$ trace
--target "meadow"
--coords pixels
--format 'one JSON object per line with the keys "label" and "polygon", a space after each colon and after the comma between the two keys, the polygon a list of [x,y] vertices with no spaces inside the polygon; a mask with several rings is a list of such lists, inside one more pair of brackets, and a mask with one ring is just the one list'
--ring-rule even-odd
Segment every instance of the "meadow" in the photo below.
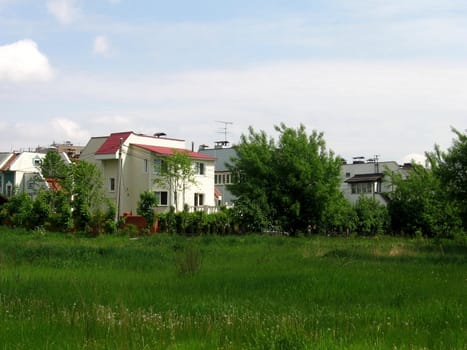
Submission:
{"label": "meadow", "polygon": [[211,236],[187,237],[163,234],[146,237],[104,236],[92,238],[75,235],[16,230],[0,227],[0,349],[372,349],[467,349],[467,246],[453,242],[385,237],[325,237],[297,238],[253,235],[239,236]]}

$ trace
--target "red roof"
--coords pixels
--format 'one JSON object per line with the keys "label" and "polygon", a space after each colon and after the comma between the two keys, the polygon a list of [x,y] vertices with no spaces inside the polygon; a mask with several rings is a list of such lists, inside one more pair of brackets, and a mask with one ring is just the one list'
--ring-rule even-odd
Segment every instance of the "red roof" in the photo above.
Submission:
{"label": "red roof", "polygon": [[97,149],[96,155],[101,154],[114,154],[118,151],[120,144],[120,138],[121,140],[122,138],[123,142],[133,133],[131,132],[122,132],[118,133],[112,133],[105,141],[98,150]]}
{"label": "red roof", "polygon": [[215,160],[216,158],[208,155],[183,149],[180,149],[168,147],[155,146],[139,144],[131,144],[133,145],[150,151],[159,154],[168,156],[173,154],[175,150],[176,151],[183,151],[187,153],[191,158],[209,160]]}

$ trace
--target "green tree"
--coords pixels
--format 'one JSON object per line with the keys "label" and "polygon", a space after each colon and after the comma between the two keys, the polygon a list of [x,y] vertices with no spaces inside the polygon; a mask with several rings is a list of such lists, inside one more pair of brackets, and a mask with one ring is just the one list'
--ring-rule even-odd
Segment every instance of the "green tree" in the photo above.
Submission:
{"label": "green tree", "polygon": [[[393,185],[394,189],[390,196],[390,201],[388,205],[392,229],[396,232],[412,236],[419,234],[431,237],[449,237],[459,230],[461,224],[457,204],[448,198],[447,193],[443,190],[440,179],[436,176],[432,167],[426,168],[418,164],[413,164],[412,169],[407,178],[402,177],[401,174],[390,174],[391,181]],[[436,163],[432,163],[433,168],[437,166]]]}
{"label": "green tree", "polygon": [[[94,214],[101,213],[103,209],[111,210],[109,202],[105,197],[103,191],[103,181],[102,174],[95,164],[84,161],[81,161],[72,165],[69,169],[68,175],[62,184],[63,188],[70,197],[74,224],[75,229],[88,231],[92,230],[91,223]],[[100,216],[107,218],[108,217],[104,214]]]}
{"label": "green tree", "polygon": [[157,205],[157,196],[152,192],[146,191],[140,194],[140,199],[138,202],[137,210],[137,214],[142,216],[146,222],[148,231],[154,224],[156,216],[153,208]]}
{"label": "green tree", "polygon": [[379,202],[375,199],[370,197],[361,196],[354,205],[355,217],[355,229],[358,234],[363,235],[370,235],[383,234],[387,232],[389,225],[389,216],[387,207]]}
{"label": "green tree", "polygon": [[46,155],[41,162],[40,169],[41,167],[41,173],[44,178],[62,179],[65,178],[68,172],[67,166],[62,158],[59,153],[53,150],[49,150]]}
{"label": "green tree", "polygon": [[242,208],[247,208],[246,213],[251,213],[245,217],[257,216],[262,219],[255,223],[261,226],[270,225],[275,228],[293,233],[308,231],[311,228],[324,228],[325,212],[331,205],[331,200],[338,196],[338,187],[340,179],[341,160],[333,155],[333,151],[327,151],[323,134],[315,131],[308,135],[303,125],[295,129],[288,127],[282,123],[274,129],[280,134],[277,141],[267,136],[264,131],[256,132],[250,127],[248,136],[242,135],[239,144],[235,146],[236,154],[229,167],[237,181],[229,187],[233,194],[237,196],[236,205],[240,204]]}
{"label": "green tree", "polygon": [[463,224],[463,229],[467,231],[467,134],[452,128],[456,136],[451,147],[446,152],[442,152],[438,146],[435,146],[435,151],[427,154],[429,160],[435,176],[439,179],[442,189],[453,203],[459,208],[459,214]]}
{"label": "green tree", "polygon": [[45,190],[41,190],[38,194],[34,200],[32,208],[31,217],[31,222],[34,227],[43,227],[49,222],[51,214],[51,192]]}
{"label": "green tree", "polygon": [[187,151],[174,149],[171,155],[161,158],[160,169],[157,168],[159,175],[155,180],[155,182],[161,185],[169,185],[170,191],[174,192],[174,202],[176,211],[178,211],[178,194],[180,190],[182,193],[182,200],[185,204],[185,194],[187,187],[191,184],[196,184],[196,177],[195,179],[196,170],[193,166],[192,160]]}

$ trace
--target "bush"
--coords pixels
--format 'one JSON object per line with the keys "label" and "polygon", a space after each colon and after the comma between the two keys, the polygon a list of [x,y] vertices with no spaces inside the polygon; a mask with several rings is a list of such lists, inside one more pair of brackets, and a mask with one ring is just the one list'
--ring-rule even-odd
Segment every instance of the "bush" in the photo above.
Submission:
{"label": "bush", "polygon": [[389,217],[387,207],[372,198],[361,196],[357,201],[354,207],[356,221],[355,226],[357,233],[363,235],[369,235],[382,234],[386,232],[389,226]]}
{"label": "bush", "polygon": [[154,209],[157,203],[157,196],[152,192],[146,191],[140,194],[140,198],[137,209],[137,214],[142,216],[145,219],[147,227],[146,227],[149,231],[153,227],[156,217]]}
{"label": "bush", "polygon": [[21,192],[12,196],[7,203],[4,204],[2,210],[2,216],[5,223],[14,226],[29,228],[31,228],[33,224],[32,217],[33,207],[34,201],[27,193]]}

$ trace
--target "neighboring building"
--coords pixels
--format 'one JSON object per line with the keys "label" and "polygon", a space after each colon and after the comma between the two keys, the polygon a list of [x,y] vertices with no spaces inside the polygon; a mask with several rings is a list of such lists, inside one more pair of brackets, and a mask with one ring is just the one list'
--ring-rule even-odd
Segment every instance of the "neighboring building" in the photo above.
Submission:
{"label": "neighboring building", "polygon": [[7,169],[9,168],[9,164],[11,163],[15,156],[15,154],[11,152],[2,152],[0,155],[0,194],[3,198],[11,196],[13,193],[14,184],[14,180],[12,176],[8,173]]}
{"label": "neighboring building", "polygon": [[34,197],[41,188],[47,188],[46,182],[44,180],[41,176],[40,171],[41,160],[45,157],[46,154],[34,152],[23,152],[21,153],[10,153],[9,156],[5,157],[4,161],[0,166],[0,195],[1,195],[7,198],[12,196],[16,191],[25,192]]}
{"label": "neighboring building", "polygon": [[79,146],[73,145],[70,141],[66,141],[62,144],[59,144],[54,142],[51,146],[54,150],[55,148],[57,152],[61,154],[64,153],[71,159],[76,159],[80,157],[80,154],[84,146]]}
{"label": "neighboring building", "polygon": [[[92,137],[81,152],[80,159],[96,164],[103,172],[105,184],[105,192],[108,198],[114,202],[120,216],[124,213],[136,213],[140,194],[145,191],[152,191],[158,196],[158,211],[165,211],[175,204],[175,196],[179,197],[177,210],[181,210],[185,204],[192,210],[207,210],[215,206],[214,181],[214,167],[215,159],[211,156],[186,149],[184,140],[163,137],[159,134],[151,136],[129,132],[113,133],[106,137]],[[196,184],[189,184],[185,192],[185,200],[184,204],[182,191],[177,192],[170,188],[168,184],[156,184],[155,180],[158,176],[164,157],[170,156],[175,150],[185,151],[189,154],[197,171],[196,178]]]}
{"label": "neighboring building", "polygon": [[222,144],[218,143],[214,148],[206,148],[206,146],[202,146],[199,151],[200,153],[208,155],[215,158],[215,172],[214,179],[216,190],[216,198],[218,206],[225,206],[229,207],[233,205],[233,202],[236,197],[231,193],[228,187],[233,181],[232,175],[227,166],[230,162],[230,159],[236,155],[235,150],[231,147],[222,147]]}
{"label": "neighboring building", "polygon": [[388,198],[387,194],[393,190],[385,171],[400,172],[407,177],[406,167],[402,167],[393,161],[389,161],[379,162],[377,158],[369,161],[365,161],[358,157],[350,164],[343,164],[341,170],[341,182],[340,189],[346,199],[354,205],[360,196],[372,197],[382,204],[387,204]]}
{"label": "neighboring building", "polygon": [[82,150],[85,146],[77,146],[73,145],[70,141],[65,141],[65,142],[61,144],[54,142],[49,146],[47,147],[40,146],[35,149],[35,152],[42,153],[46,153],[50,150],[53,150],[61,154],[66,154],[69,159],[78,159]]}

